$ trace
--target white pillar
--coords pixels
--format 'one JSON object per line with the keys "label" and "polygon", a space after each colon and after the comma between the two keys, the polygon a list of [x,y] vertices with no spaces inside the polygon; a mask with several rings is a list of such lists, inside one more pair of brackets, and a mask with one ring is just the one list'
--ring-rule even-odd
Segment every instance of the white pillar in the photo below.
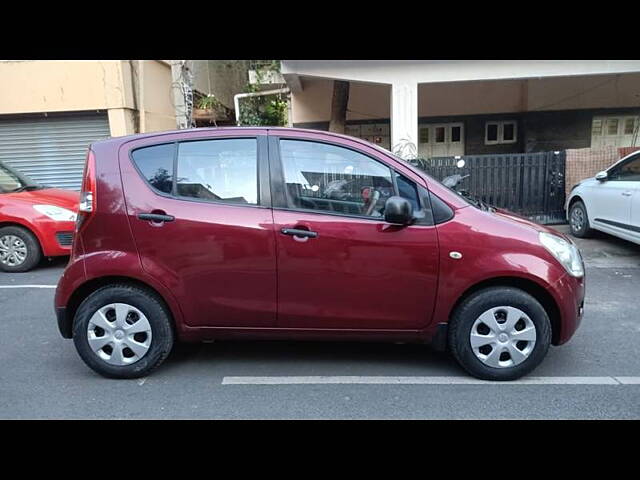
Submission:
{"label": "white pillar", "polygon": [[418,88],[417,83],[409,82],[392,83],[391,94],[391,143],[392,151],[403,158],[415,158],[417,154],[418,126]]}

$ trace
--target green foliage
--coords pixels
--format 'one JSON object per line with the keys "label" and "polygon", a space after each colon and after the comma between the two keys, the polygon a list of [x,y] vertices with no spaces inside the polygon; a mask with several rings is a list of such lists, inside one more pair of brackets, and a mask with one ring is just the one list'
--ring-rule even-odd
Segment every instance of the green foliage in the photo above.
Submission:
{"label": "green foliage", "polygon": [[[255,97],[249,97],[241,99],[241,111],[239,121],[239,125],[248,126],[283,126],[287,124],[287,101],[285,96],[281,94]],[[266,66],[261,64],[261,70],[255,70],[260,84],[260,73],[266,69],[271,69],[279,71],[280,62],[274,60],[269,64],[269,68],[263,68]],[[258,85],[247,84],[245,88],[245,93],[251,93],[259,91]]]}
{"label": "green foliage", "polygon": [[201,97],[197,102],[196,107],[200,109],[214,109],[220,106],[219,100],[214,96],[210,94],[206,96]]}

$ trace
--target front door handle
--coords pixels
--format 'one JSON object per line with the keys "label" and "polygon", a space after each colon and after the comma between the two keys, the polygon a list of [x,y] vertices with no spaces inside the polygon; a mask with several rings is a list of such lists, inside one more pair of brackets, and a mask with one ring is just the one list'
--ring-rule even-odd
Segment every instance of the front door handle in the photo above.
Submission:
{"label": "front door handle", "polygon": [[281,231],[282,234],[295,236],[297,237],[314,238],[318,238],[318,233],[312,231],[300,229],[290,228],[282,228]]}
{"label": "front door handle", "polygon": [[171,215],[162,214],[156,213],[141,213],[137,215],[138,219],[150,221],[158,223],[163,222],[169,222],[174,221],[175,217]]}
{"label": "front door handle", "polygon": [[632,194],[632,192],[628,192],[629,191],[625,192],[622,192],[622,195],[625,196],[631,196]]}

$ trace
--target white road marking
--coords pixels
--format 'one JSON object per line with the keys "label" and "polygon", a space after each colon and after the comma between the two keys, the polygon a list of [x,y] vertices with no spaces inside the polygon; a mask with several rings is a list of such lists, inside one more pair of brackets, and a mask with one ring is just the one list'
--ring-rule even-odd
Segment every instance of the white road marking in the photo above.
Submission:
{"label": "white road marking", "polygon": [[640,377],[625,376],[621,377],[619,376],[617,377],[613,377],[622,384],[629,385],[639,385],[640,383]]}
{"label": "white road marking", "polygon": [[285,385],[308,384],[348,384],[423,385],[627,385],[640,384],[640,377],[613,377],[609,376],[599,377],[527,377],[512,381],[505,382],[487,381],[465,376],[437,376],[421,377],[399,376],[261,376],[257,377],[251,376],[230,376],[222,378],[222,385]]}
{"label": "white road marking", "polygon": [[5,289],[24,288],[39,288],[50,289],[54,289],[58,286],[56,285],[41,285],[30,284],[26,285],[0,285],[0,289]]}

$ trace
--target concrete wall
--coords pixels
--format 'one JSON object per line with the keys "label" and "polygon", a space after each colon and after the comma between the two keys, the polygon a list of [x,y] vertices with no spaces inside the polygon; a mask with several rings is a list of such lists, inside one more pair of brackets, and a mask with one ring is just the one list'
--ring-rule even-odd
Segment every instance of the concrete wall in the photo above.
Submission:
{"label": "concrete wall", "polygon": [[624,73],[640,73],[640,60],[282,60],[282,72],[286,79],[294,75],[310,77],[337,79],[359,82],[395,84],[451,82],[485,80],[498,80],[591,75],[602,75]]}
{"label": "concrete wall", "polygon": [[[292,103],[293,121],[297,123],[320,122],[328,122],[330,117],[331,100],[333,91],[333,80],[319,79],[301,79],[303,90],[292,95]],[[347,120],[389,119],[390,115],[390,85],[356,83],[352,82],[350,86]]]}
{"label": "concrete wall", "polygon": [[172,85],[171,67],[164,62],[152,61],[144,61],[143,74],[143,78],[139,81],[143,82],[142,104],[141,107],[144,111],[144,122],[142,131],[146,132],[150,132],[176,129],[176,122],[175,111],[172,100]]}
{"label": "concrete wall", "polygon": [[234,95],[244,92],[249,80],[248,74],[249,66],[249,60],[192,60],[194,77],[194,88],[204,94],[213,94],[222,104],[228,108],[233,109],[234,105],[233,99]]}
{"label": "concrete wall", "polygon": [[166,61],[144,60],[142,82],[144,90],[143,101],[139,102],[135,74],[137,67],[131,67],[138,61],[115,60],[111,61],[0,61],[0,114],[19,114],[103,110],[108,111],[111,134],[116,136],[134,133],[138,130],[136,107],[141,109],[145,122],[141,131],[156,131],[176,128],[175,114],[171,98],[171,70]]}

